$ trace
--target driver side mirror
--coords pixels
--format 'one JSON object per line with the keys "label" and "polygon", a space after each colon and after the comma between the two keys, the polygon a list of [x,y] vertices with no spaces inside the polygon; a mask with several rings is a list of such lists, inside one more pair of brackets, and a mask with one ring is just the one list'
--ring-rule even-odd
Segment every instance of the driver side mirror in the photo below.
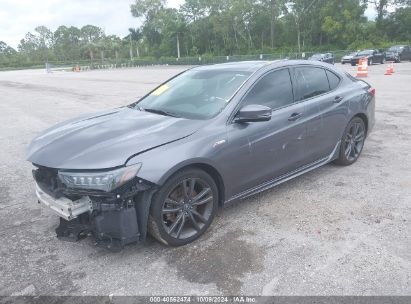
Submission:
{"label": "driver side mirror", "polygon": [[247,105],[240,109],[240,110],[236,115],[233,121],[239,123],[250,122],[269,121],[271,118],[272,113],[272,109],[266,106],[254,104],[250,104],[252,105]]}

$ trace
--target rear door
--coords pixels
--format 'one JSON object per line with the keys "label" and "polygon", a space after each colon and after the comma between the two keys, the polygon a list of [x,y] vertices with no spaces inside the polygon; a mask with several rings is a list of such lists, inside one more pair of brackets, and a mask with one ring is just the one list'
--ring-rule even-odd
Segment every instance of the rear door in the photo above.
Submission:
{"label": "rear door", "polygon": [[328,70],[321,67],[306,66],[294,67],[294,84],[296,88],[296,100],[302,102],[305,106],[304,120],[306,124],[305,153],[305,164],[311,163],[327,156],[332,152],[337,143],[340,138],[341,129],[344,128],[345,120],[344,100],[339,88],[341,80],[339,76]]}

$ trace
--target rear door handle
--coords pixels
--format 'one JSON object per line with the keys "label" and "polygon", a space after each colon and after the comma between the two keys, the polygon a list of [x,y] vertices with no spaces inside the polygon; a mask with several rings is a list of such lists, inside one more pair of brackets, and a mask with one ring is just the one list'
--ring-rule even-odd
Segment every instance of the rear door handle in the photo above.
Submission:
{"label": "rear door handle", "polygon": [[337,96],[334,98],[334,103],[338,103],[342,101],[343,99],[343,97]]}
{"label": "rear door handle", "polygon": [[302,117],[303,115],[303,113],[294,113],[287,119],[290,121],[295,121]]}

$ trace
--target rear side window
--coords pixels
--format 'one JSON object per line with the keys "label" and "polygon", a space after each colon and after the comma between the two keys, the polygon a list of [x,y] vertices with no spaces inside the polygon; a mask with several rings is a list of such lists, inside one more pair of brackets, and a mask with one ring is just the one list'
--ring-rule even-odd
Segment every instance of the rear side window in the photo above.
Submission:
{"label": "rear side window", "polygon": [[331,90],[333,90],[338,87],[340,80],[340,78],[332,72],[331,72],[327,70],[326,69],[326,73],[328,78],[330,89]]}
{"label": "rear side window", "polygon": [[329,85],[326,73],[324,69],[315,67],[296,67],[295,70],[296,92],[296,101],[299,101],[323,94],[329,91]]}
{"label": "rear side window", "polygon": [[274,71],[267,74],[260,79],[246,96],[244,102],[246,104],[255,104],[267,106],[274,110],[275,109],[280,108],[289,104],[293,103],[293,96],[291,80],[290,75],[288,69],[284,69],[280,70]]}

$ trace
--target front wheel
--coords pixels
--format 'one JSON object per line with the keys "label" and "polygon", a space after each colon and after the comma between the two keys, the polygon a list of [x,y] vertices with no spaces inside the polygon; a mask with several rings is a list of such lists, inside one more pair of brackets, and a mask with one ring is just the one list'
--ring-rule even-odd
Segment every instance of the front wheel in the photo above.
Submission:
{"label": "front wheel", "polygon": [[160,189],[154,196],[152,204],[150,208],[149,223],[149,231],[151,235],[161,242],[171,246],[179,246],[187,244],[193,241],[202,235],[210,225],[218,209],[218,189],[215,182],[212,177],[202,170],[196,169],[188,169],[180,172],[171,177]]}
{"label": "front wheel", "polygon": [[343,135],[340,146],[339,158],[334,162],[339,165],[346,166],[353,164],[357,160],[361,153],[363,148],[366,134],[364,121],[358,117],[354,117],[349,123],[346,128]]}
{"label": "front wheel", "polygon": [[373,60],[370,58],[368,61],[368,65],[371,66],[373,64]]}

